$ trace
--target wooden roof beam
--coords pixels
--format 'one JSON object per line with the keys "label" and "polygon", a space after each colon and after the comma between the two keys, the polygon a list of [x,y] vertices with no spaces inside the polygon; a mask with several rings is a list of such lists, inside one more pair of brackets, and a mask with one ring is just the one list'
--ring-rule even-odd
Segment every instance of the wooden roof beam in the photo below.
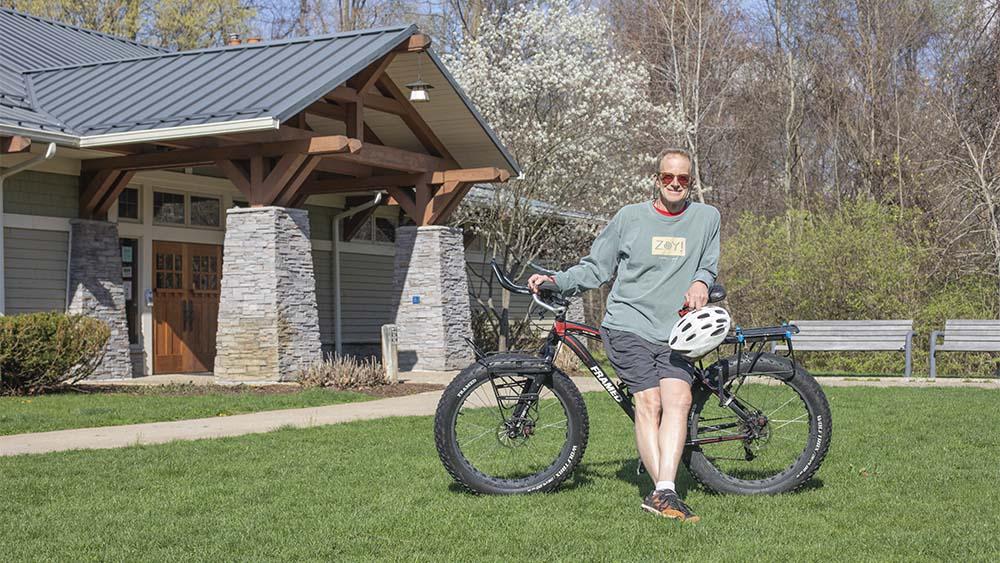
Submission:
{"label": "wooden roof beam", "polygon": [[[304,111],[307,113],[342,122],[347,123],[348,119],[348,112],[344,107],[336,104],[323,101],[318,101],[307,107]],[[363,138],[364,142],[373,142],[377,144],[384,144],[367,123],[363,123],[363,129],[364,133]]]}
{"label": "wooden roof beam", "polygon": [[347,86],[353,88],[358,92],[364,94],[374,86],[376,81],[380,78],[391,63],[395,56],[395,52],[390,52],[370,65],[365,69],[347,82]]}
{"label": "wooden roof beam", "polygon": [[[338,193],[393,186],[414,186],[422,179],[422,174],[402,174],[396,175],[373,176],[365,178],[339,178],[313,181],[309,183],[308,190],[310,194],[330,193]],[[489,167],[485,168],[445,170],[432,172],[428,184],[445,184],[450,182],[483,183],[506,182],[509,178],[509,172],[502,169]]]}
{"label": "wooden roof beam", "polygon": [[21,153],[26,152],[30,149],[31,139],[27,137],[19,136],[4,136],[0,138],[0,154]]}
{"label": "wooden roof beam", "polygon": [[360,150],[353,153],[329,154],[325,159],[334,160],[409,173],[422,173],[443,170],[448,168],[448,162],[443,159],[429,155],[396,148],[372,144],[367,144]]}
{"label": "wooden roof beam", "polygon": [[419,33],[411,36],[394,49],[398,52],[421,52],[430,48],[432,41],[430,37],[425,34]]}
{"label": "wooden roof beam", "polygon": [[[374,93],[368,92],[361,96],[357,90],[348,86],[341,86],[336,88],[325,96],[326,99],[344,103],[355,103],[362,102],[366,108],[401,116],[405,114],[406,110],[397,100]],[[377,83],[385,78],[384,75],[375,81]]]}
{"label": "wooden roof beam", "polygon": [[294,141],[186,149],[166,152],[132,155],[88,160],[81,162],[81,171],[88,172],[113,169],[122,170],[136,170],[155,169],[210,164],[220,160],[248,159],[257,156],[280,156],[292,153],[308,155],[327,155],[339,153],[357,153],[361,148],[361,141],[334,134],[333,136],[316,136],[306,139]]}
{"label": "wooden roof beam", "polygon": [[383,75],[376,83],[379,89],[388,92],[389,96],[400,105],[403,110],[400,116],[404,122],[428,153],[446,159],[449,163],[449,167],[458,167],[457,163],[444,144],[437,136],[405,95],[388,76]]}

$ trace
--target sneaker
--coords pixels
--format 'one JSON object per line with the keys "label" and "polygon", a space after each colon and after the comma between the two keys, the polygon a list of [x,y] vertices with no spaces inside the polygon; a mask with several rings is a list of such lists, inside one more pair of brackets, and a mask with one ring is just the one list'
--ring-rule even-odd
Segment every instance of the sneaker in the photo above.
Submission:
{"label": "sneaker", "polygon": [[677,495],[675,491],[669,490],[654,490],[647,495],[642,504],[643,509],[660,515],[665,517],[694,523],[699,521],[700,519]]}

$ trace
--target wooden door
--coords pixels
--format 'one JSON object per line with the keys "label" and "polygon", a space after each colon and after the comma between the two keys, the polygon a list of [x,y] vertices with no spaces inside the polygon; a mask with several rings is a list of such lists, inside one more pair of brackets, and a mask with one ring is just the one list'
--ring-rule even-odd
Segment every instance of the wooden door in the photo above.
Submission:
{"label": "wooden door", "polygon": [[154,322],[154,373],[184,373],[213,371],[216,350],[215,343],[221,284],[221,270],[222,250],[220,246],[182,243],[153,242]]}
{"label": "wooden door", "polygon": [[186,248],[186,265],[188,269],[188,288],[189,313],[187,345],[190,352],[184,367],[186,372],[213,371],[216,351],[216,336],[221,284],[221,270],[222,250],[221,246],[188,244]]}
{"label": "wooden door", "polygon": [[186,297],[184,267],[184,245],[180,243],[154,242],[153,251],[153,275],[154,303],[153,307],[154,329],[154,373],[177,373],[183,371],[184,359],[189,353],[186,348],[184,337],[186,326]]}

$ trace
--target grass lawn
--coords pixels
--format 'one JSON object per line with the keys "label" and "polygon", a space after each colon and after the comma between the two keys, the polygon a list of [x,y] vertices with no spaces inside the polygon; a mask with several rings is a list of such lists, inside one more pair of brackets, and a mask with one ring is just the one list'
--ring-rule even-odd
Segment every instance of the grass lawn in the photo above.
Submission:
{"label": "grass lawn", "polygon": [[323,389],[264,389],[247,387],[231,388],[217,388],[188,385],[173,385],[152,387],[134,387],[118,392],[105,392],[93,386],[94,392],[86,393],[70,391],[30,397],[0,397],[0,435],[78,428],[188,419],[231,415],[270,410],[318,406],[368,400],[375,398],[358,392]]}
{"label": "grass lawn", "polygon": [[638,504],[650,484],[634,475],[635,453],[628,421],[605,396],[590,394],[591,440],[581,467],[560,491],[552,494],[515,497],[478,497],[457,491],[441,467],[434,448],[431,417],[386,419],[233,438],[108,450],[0,458],[4,486],[0,501],[0,553],[11,560],[336,560],[383,559],[463,561],[468,560],[631,560],[642,559],[737,560],[995,560],[1000,552],[1000,431],[999,393],[977,389],[828,388],[833,414],[833,447],[812,485],[797,494],[758,498],[713,495],[681,479],[688,501],[703,518],[697,525],[683,525],[642,512]]}

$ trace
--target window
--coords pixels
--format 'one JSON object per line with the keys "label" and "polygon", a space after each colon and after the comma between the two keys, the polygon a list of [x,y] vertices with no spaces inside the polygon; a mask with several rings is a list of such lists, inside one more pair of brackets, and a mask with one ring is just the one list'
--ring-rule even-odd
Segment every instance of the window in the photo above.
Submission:
{"label": "window", "polygon": [[118,215],[119,219],[138,221],[140,217],[139,212],[140,207],[139,202],[139,190],[135,188],[125,188],[121,193],[118,199]]}
{"label": "window", "polygon": [[162,192],[154,192],[153,213],[153,218],[156,223],[176,224],[185,225],[185,196],[181,194]]}
{"label": "window", "polygon": [[395,243],[396,236],[397,220],[393,217],[369,217],[356,233],[350,242],[359,242],[390,245]]}
{"label": "window", "polygon": [[122,238],[120,242],[122,262],[122,275],[125,298],[125,308],[129,342],[134,345],[140,343],[139,337],[138,296],[137,275],[139,271],[138,256],[138,240]]}
{"label": "window", "polygon": [[394,243],[396,235],[396,226],[392,219],[383,217],[376,217],[375,222],[374,241],[382,243]]}
{"label": "window", "polygon": [[370,242],[374,239],[372,233],[373,227],[373,218],[369,217],[365,222],[358,230],[352,239],[352,242]]}
{"label": "window", "polygon": [[192,195],[190,198],[191,214],[191,225],[199,226],[220,227],[220,218],[221,202],[219,198],[196,196]]}

